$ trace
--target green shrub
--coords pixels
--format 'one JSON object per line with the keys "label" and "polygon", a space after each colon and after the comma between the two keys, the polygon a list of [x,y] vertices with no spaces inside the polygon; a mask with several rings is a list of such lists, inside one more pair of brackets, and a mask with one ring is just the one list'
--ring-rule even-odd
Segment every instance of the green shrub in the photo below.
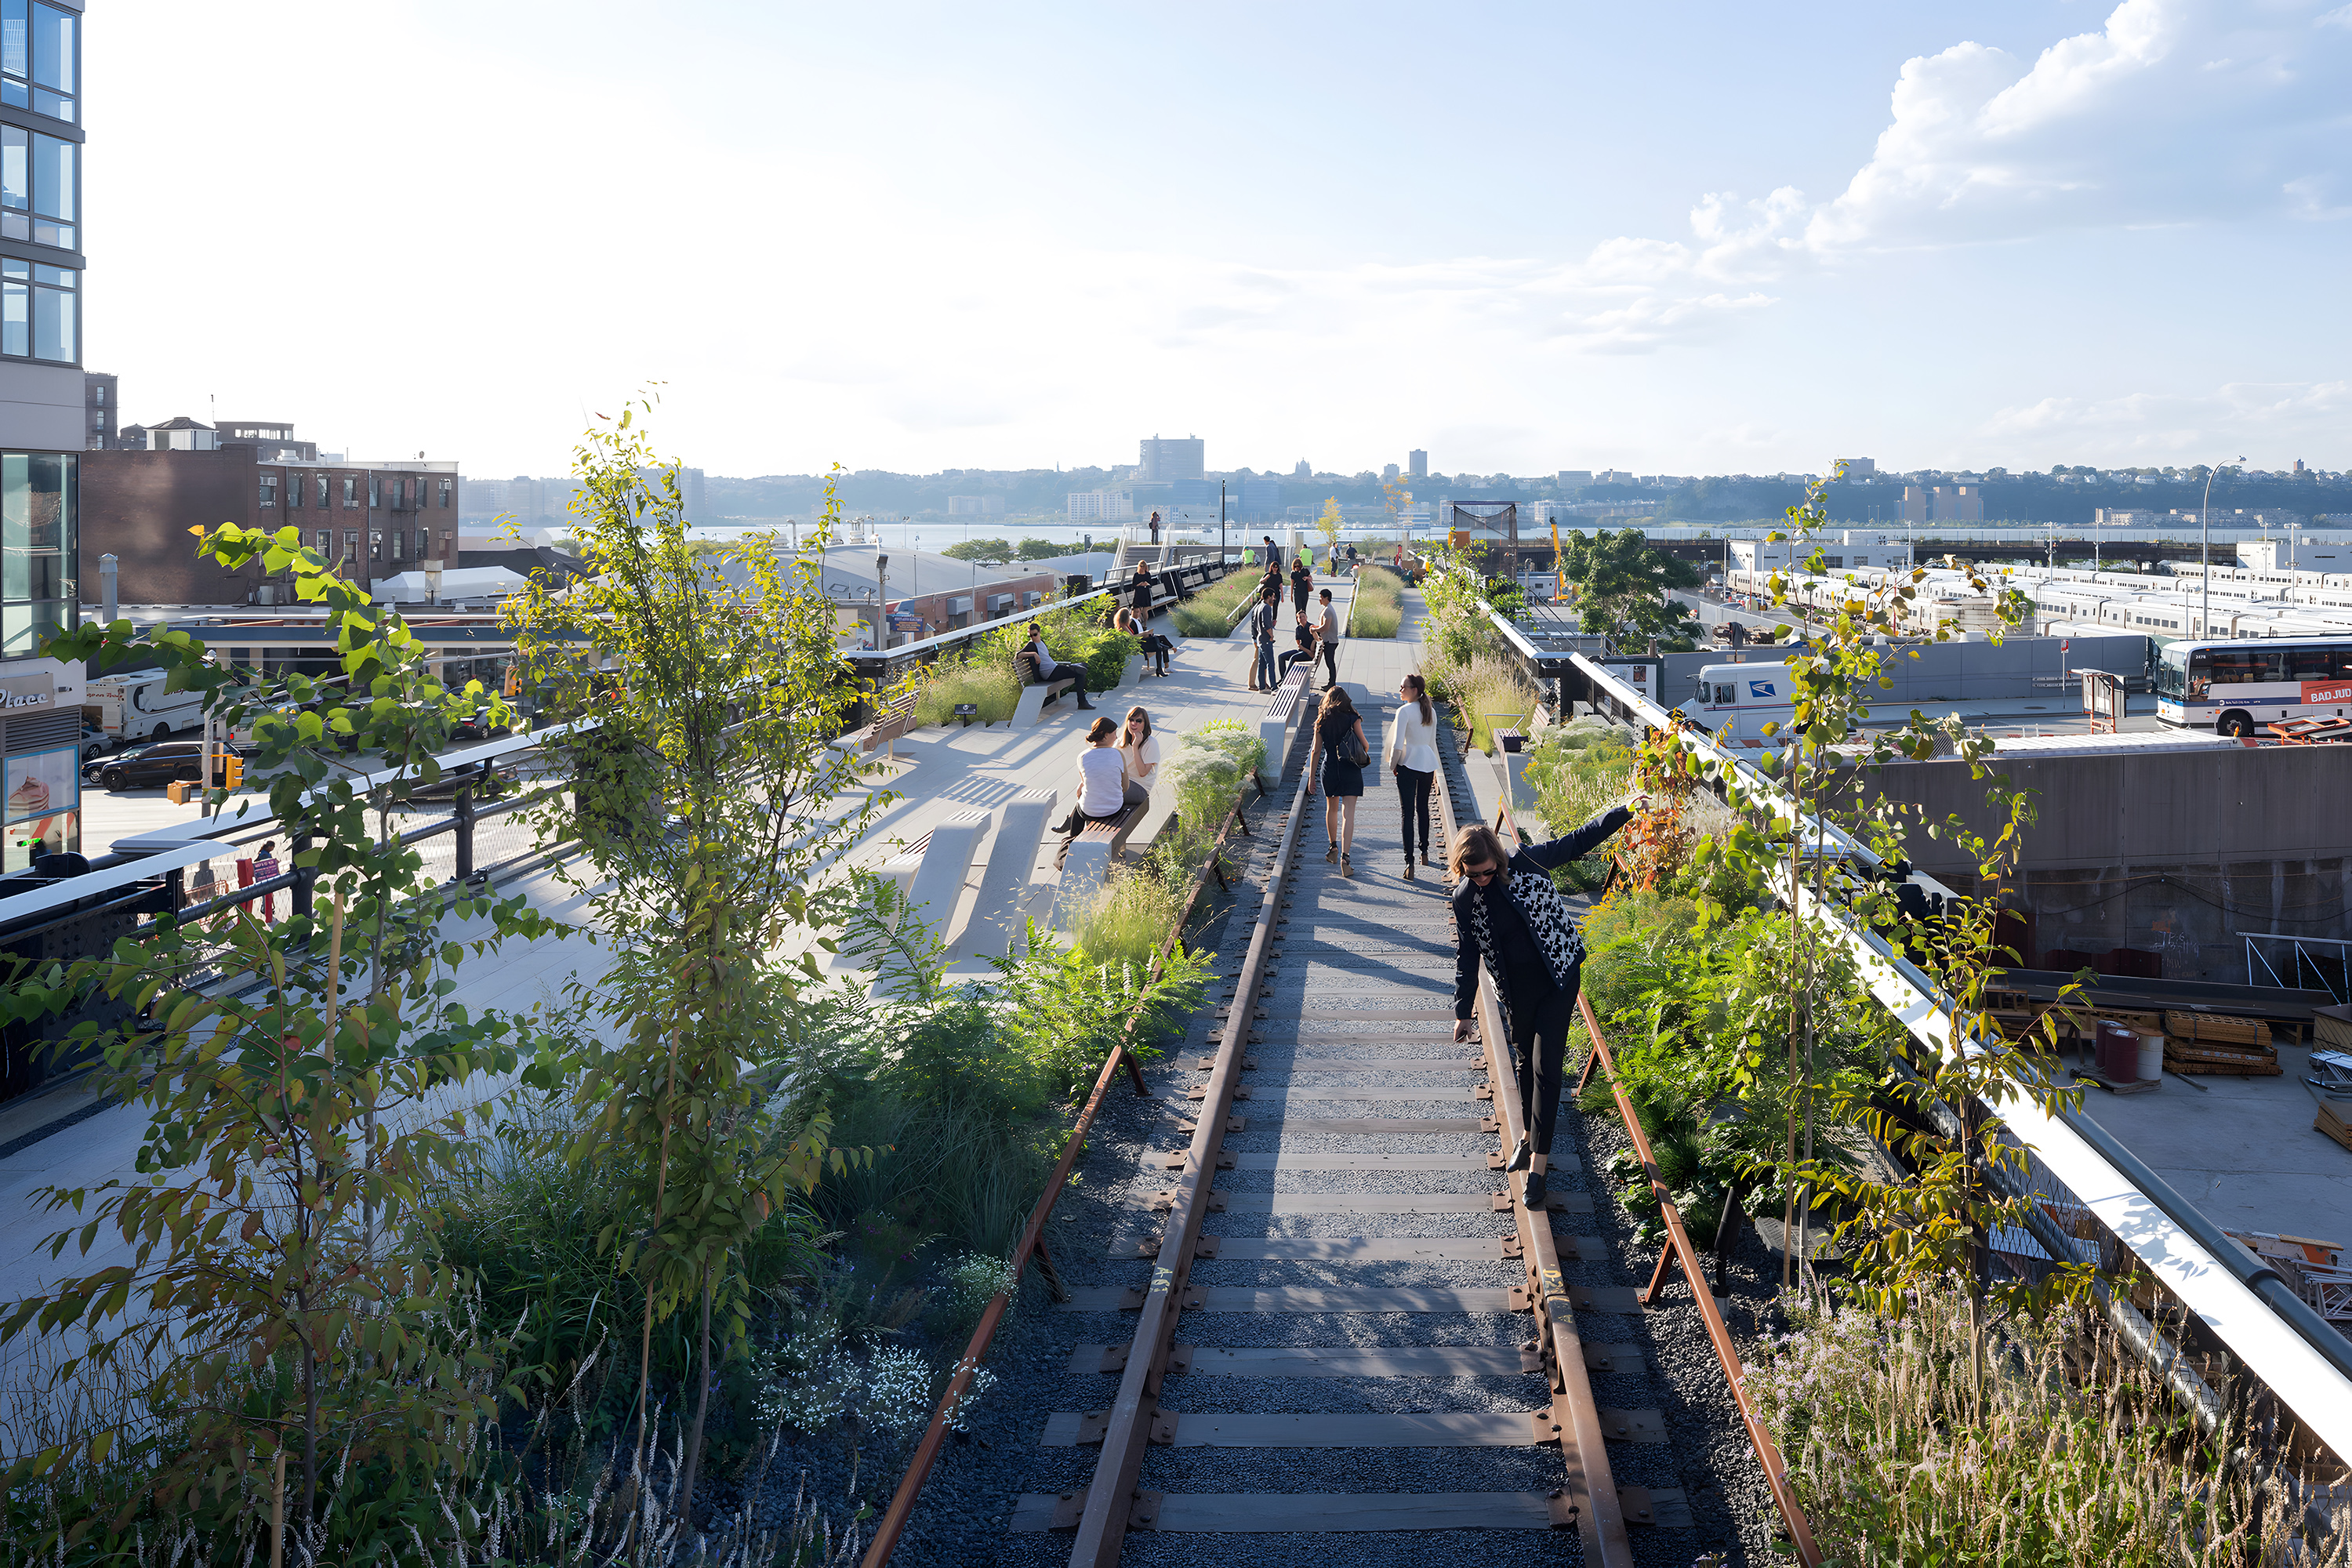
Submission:
{"label": "green shrub", "polygon": [[1257,584],[1257,574],[1249,568],[1238,568],[1172,608],[1169,613],[1178,630],[1186,637],[1221,637],[1228,635],[1227,620],[1236,605]]}
{"label": "green shrub", "polygon": [[1395,636],[1402,618],[1400,597],[1404,585],[1401,578],[1386,568],[1366,565],[1357,573],[1354,605],[1349,625],[1349,635],[1360,637],[1391,638]]}
{"label": "green shrub", "polygon": [[1011,720],[1019,699],[1019,685],[1009,662],[1002,664],[973,659],[942,662],[931,668],[916,705],[915,717],[919,725],[938,725],[953,721],[955,706],[965,703],[977,704],[980,720],[992,722]]}
{"label": "green shrub", "polygon": [[1990,1326],[1957,1288],[1923,1287],[1900,1321],[1885,1321],[1855,1308],[1792,1303],[1794,1332],[1771,1342],[1746,1373],[1824,1557],[1840,1564],[2063,1563],[2120,1568],[2340,1560],[2342,1514],[2305,1542],[2300,1486],[2231,1419],[2204,1438],[2161,1384],[2105,1327],[2084,1315],[2013,1316]]}
{"label": "green shrub", "polygon": [[1564,832],[1591,818],[1623,797],[1633,773],[1634,757],[1632,747],[1620,733],[1594,726],[1549,731],[1531,751],[1525,775],[1537,795],[1538,816],[1557,832]]}

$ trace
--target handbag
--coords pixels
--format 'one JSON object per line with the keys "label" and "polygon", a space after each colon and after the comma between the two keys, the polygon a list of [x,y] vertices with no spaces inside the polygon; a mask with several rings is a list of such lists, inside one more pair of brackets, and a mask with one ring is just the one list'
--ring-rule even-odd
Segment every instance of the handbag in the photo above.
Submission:
{"label": "handbag", "polygon": [[1352,724],[1348,732],[1341,737],[1333,749],[1339,760],[1360,769],[1369,766],[1370,759],[1367,744],[1358,732],[1358,726]]}

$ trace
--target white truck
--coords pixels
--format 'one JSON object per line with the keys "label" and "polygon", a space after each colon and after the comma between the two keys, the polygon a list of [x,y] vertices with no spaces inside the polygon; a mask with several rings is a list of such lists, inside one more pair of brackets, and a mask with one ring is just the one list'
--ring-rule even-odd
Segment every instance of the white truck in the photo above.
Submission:
{"label": "white truck", "polygon": [[[1749,749],[1777,748],[1787,743],[1787,729],[1793,716],[1793,688],[1788,666],[1776,662],[1747,662],[1703,667],[1696,679],[1696,690],[1683,710],[1712,732],[1720,742]],[[1761,732],[1768,722],[1778,726],[1771,736]]]}
{"label": "white truck", "polygon": [[199,690],[166,691],[166,671],[150,670],[89,679],[83,700],[83,715],[89,725],[102,731],[115,747],[167,739],[176,731],[201,725],[204,716],[204,695]]}

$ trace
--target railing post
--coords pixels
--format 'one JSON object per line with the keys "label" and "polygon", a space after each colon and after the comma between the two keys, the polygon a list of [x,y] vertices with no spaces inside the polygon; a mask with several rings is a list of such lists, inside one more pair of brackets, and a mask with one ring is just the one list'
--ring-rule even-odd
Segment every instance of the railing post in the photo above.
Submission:
{"label": "railing post", "polygon": [[290,897],[291,914],[297,919],[306,919],[313,915],[316,868],[301,866],[300,858],[311,849],[311,838],[308,833],[299,833],[292,837],[289,848],[289,861],[293,864],[296,879]]}
{"label": "railing post", "polygon": [[473,881],[475,862],[474,844],[475,815],[472,787],[470,784],[459,786],[455,798],[456,837],[456,879],[461,883]]}

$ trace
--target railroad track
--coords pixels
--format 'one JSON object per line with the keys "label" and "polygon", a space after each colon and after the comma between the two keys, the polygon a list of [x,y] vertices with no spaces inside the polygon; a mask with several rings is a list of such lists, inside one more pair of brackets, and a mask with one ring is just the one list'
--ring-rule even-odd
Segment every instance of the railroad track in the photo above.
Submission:
{"label": "railroad track", "polygon": [[[1013,1530],[1071,1531],[1074,1565],[1171,1561],[1168,1536],[1279,1533],[1358,1562],[1425,1562],[1431,1549],[1502,1549],[1512,1562],[1688,1562],[1697,1548],[1640,1332],[1638,1292],[1593,1231],[1595,1188],[1562,1144],[1546,1213],[1531,1213],[1507,1192],[1501,1152],[1518,1138],[1517,1092],[1491,999],[1482,999],[1476,1045],[1452,1040],[1453,930],[1441,864],[1401,880],[1399,805],[1383,773],[1360,805],[1353,880],[1325,860],[1320,800],[1304,796],[1295,761],[1284,786],[1292,793],[1270,876],[1226,929],[1250,933],[1201,1070],[1147,1161],[1169,1184],[1109,1244],[1113,1257],[1138,1259],[1137,1284],[1077,1289],[1066,1310],[1131,1313],[1126,1342],[1078,1345],[1068,1363],[1069,1387],[1101,1393],[1045,1423],[1045,1447],[1101,1446],[1088,1489],[1019,1499]],[[1450,755],[1438,804],[1444,841],[1467,784]]]}

